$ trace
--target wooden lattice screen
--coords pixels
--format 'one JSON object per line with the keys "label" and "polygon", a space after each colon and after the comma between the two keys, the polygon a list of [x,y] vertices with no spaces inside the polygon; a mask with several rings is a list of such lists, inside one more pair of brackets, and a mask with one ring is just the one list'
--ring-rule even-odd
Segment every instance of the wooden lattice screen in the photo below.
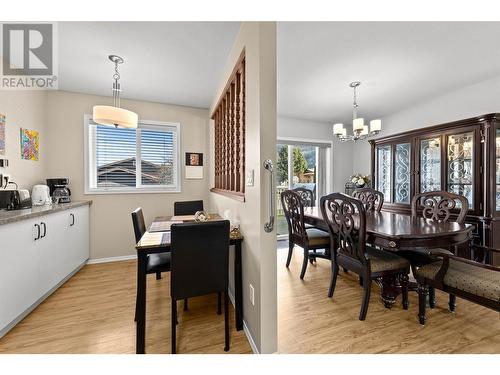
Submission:
{"label": "wooden lattice screen", "polygon": [[243,54],[238,61],[219,100],[218,104],[212,114],[212,119],[215,125],[214,133],[215,155],[215,186],[210,190],[212,191],[231,196],[240,200],[244,200],[245,184],[245,59]]}

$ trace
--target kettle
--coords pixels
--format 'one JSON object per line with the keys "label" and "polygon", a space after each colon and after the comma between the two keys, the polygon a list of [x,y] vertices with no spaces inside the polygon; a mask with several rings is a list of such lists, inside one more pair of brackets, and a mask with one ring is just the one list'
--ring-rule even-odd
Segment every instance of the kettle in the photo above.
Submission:
{"label": "kettle", "polygon": [[34,185],[32,189],[32,193],[31,195],[32,201],[32,205],[34,206],[38,206],[50,204],[52,203],[50,196],[50,191],[48,186],[46,185]]}

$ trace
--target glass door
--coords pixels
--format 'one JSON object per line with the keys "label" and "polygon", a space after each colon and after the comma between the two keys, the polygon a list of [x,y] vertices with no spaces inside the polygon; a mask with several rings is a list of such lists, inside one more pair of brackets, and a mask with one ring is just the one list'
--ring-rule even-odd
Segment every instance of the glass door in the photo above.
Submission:
{"label": "glass door", "polygon": [[411,184],[411,147],[410,143],[395,144],[394,186],[393,199],[394,203],[406,204],[410,204]]}
{"label": "glass door", "polygon": [[424,139],[420,140],[419,149],[420,147],[420,187],[420,193],[424,192],[437,191],[442,189],[441,182],[441,139],[437,136],[432,138]]}
{"label": "glass door", "polygon": [[[314,196],[313,206],[317,206],[318,202],[318,173],[318,164],[322,164],[319,157],[319,147],[314,145],[302,144],[295,144],[277,143],[277,169],[276,173],[277,183],[276,190],[277,198],[277,232],[278,236],[288,235],[288,227],[281,203],[281,193],[288,189],[294,189],[300,187],[308,189],[312,191]],[[321,165],[322,170],[325,171],[325,166]]]}
{"label": "glass door", "polygon": [[391,197],[392,185],[391,181],[392,173],[391,174],[392,166],[392,146],[390,145],[377,146],[377,152],[376,159],[377,157],[376,185],[376,189],[384,194],[384,200],[387,202],[391,202]]}
{"label": "glass door", "polygon": [[447,136],[447,173],[446,177],[447,191],[466,197],[469,203],[469,208],[474,210],[474,198],[473,194],[474,174],[474,131],[464,133],[451,135]]}

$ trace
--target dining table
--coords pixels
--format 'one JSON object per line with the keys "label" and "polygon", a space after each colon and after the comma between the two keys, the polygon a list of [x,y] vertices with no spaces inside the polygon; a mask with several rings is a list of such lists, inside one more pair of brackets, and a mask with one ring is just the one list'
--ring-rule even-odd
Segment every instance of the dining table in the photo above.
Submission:
{"label": "dining table", "polygon": [[[172,224],[194,221],[194,215],[187,215],[185,216],[161,216],[154,219],[151,225],[141,238],[135,247],[137,252],[137,310],[136,333],[136,354],[145,354],[146,302],[146,291],[147,279],[146,268],[148,255],[158,253],[171,252],[171,243],[170,228]],[[234,296],[236,328],[238,331],[243,329],[243,301],[242,278],[242,248],[243,236],[238,232],[227,233],[230,238],[230,245],[234,245]],[[218,214],[209,214],[208,220],[222,220],[222,217]]]}
{"label": "dining table", "polygon": [[[439,222],[419,216],[414,216],[409,213],[383,211],[370,211],[366,213],[366,242],[373,246],[396,253],[403,250],[433,249],[442,248],[453,248],[472,240],[474,226],[468,223],[460,224],[453,221]],[[402,290],[396,276],[385,276],[380,281],[382,301],[386,307],[391,307]],[[328,224],[318,207],[304,208],[304,222],[320,229],[328,231]]]}

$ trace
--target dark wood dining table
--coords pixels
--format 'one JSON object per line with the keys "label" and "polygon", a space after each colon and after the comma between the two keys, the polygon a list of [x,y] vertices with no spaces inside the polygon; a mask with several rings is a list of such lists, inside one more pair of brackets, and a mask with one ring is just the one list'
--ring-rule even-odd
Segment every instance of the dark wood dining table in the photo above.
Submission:
{"label": "dark wood dining table", "polygon": [[[422,249],[451,248],[471,240],[473,228],[472,224],[460,224],[456,222],[437,222],[421,217],[415,217],[410,214],[383,211],[379,212],[367,212],[366,219],[366,231],[367,235],[366,242],[373,245],[389,251],[394,251]],[[386,277],[381,280],[381,296],[386,307],[390,307],[394,302],[400,291],[399,285],[394,277]],[[304,209],[304,218],[305,222],[328,232],[328,227],[318,207]]]}
{"label": "dark wood dining table", "polygon": [[[172,221],[172,216],[156,217],[148,230],[136,245],[138,261],[137,279],[138,291],[137,321],[136,324],[136,353],[141,354],[145,353],[145,337],[146,315],[146,292],[147,276],[146,272],[147,256],[151,254],[171,251],[170,224],[181,222],[178,220]],[[230,245],[234,245],[235,252],[234,257],[234,291],[236,326],[238,331],[243,329],[243,302],[242,279],[242,262],[241,251],[243,238],[241,235],[236,236],[228,234],[230,237]],[[210,220],[221,220],[220,214],[210,214]]]}

